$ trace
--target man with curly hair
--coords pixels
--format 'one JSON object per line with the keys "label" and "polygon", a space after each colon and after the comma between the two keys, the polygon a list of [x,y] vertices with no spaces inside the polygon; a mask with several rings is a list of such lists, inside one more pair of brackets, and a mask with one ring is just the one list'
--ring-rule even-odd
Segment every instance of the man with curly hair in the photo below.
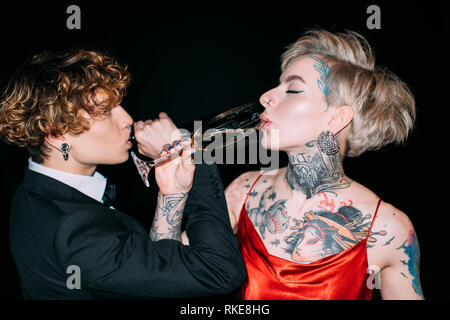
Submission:
{"label": "man with curly hair", "polygon": [[[116,164],[125,162],[129,156],[131,127],[134,121],[120,105],[130,81],[130,76],[126,66],[119,65],[113,57],[98,52],[76,49],[63,52],[36,54],[15,71],[0,100],[0,135],[6,142],[27,148],[31,156],[22,184],[17,189],[11,204],[10,233],[11,252],[18,270],[23,294],[26,299],[99,299],[122,298],[175,298],[224,294],[233,291],[245,280],[246,270],[230,225],[222,184],[215,166],[200,165],[196,168],[190,156],[193,150],[188,140],[184,146],[176,145],[174,149],[184,147],[183,156],[156,168],[155,175],[159,190],[155,219],[150,232],[131,217],[110,206],[114,192],[107,184],[106,178],[96,171],[97,164]],[[166,114],[161,113],[158,120],[135,123],[135,133],[141,151],[150,157],[160,150],[160,142],[178,130]],[[186,217],[186,230],[191,240],[188,247],[181,243],[181,216]],[[78,281],[72,282],[71,275],[78,273]]]}

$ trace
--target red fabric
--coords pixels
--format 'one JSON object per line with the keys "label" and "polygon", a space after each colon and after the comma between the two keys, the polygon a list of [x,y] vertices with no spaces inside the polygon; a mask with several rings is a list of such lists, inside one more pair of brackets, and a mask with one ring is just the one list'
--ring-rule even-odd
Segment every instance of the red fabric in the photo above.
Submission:
{"label": "red fabric", "polygon": [[[259,235],[248,217],[245,207],[246,200],[242,208],[238,224],[237,237],[240,249],[247,267],[248,279],[241,289],[241,298],[245,300],[295,300],[299,299],[318,300],[338,300],[371,299],[372,290],[368,289],[366,282],[369,275],[367,274],[368,265],[366,244],[367,237],[352,247],[344,251],[308,264],[301,264],[289,261],[269,254]],[[381,200],[380,200],[377,207],[376,214]],[[373,225],[373,220],[368,233]]]}

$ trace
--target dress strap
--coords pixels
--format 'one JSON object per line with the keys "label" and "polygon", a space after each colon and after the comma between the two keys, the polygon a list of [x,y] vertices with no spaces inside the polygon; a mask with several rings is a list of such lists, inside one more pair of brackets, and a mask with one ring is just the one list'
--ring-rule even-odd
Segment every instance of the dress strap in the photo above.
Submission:
{"label": "dress strap", "polygon": [[245,208],[246,203],[250,193],[251,193],[252,190],[255,185],[262,175],[261,173],[254,182],[251,187],[246,196],[243,206]]}
{"label": "dress strap", "polygon": [[378,211],[381,203],[382,199],[380,198],[377,205],[372,222],[368,231],[367,235],[366,236],[366,240],[369,237],[370,233],[376,217]]}

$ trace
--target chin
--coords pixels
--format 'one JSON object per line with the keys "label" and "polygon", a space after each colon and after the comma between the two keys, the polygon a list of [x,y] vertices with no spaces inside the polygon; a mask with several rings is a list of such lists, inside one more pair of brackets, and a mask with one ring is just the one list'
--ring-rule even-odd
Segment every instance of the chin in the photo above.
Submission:
{"label": "chin", "polygon": [[112,157],[109,159],[105,159],[105,161],[102,161],[101,164],[108,165],[112,165],[121,164],[127,161],[129,157],[129,153],[127,151],[126,153]]}
{"label": "chin", "polygon": [[127,151],[124,156],[123,156],[121,161],[118,162],[118,164],[126,162],[129,158],[129,154]]}
{"label": "chin", "polygon": [[280,146],[279,131],[278,129],[270,129],[268,130],[262,130],[263,136],[261,140],[261,144],[264,148],[268,150],[272,150],[276,151],[281,150]]}

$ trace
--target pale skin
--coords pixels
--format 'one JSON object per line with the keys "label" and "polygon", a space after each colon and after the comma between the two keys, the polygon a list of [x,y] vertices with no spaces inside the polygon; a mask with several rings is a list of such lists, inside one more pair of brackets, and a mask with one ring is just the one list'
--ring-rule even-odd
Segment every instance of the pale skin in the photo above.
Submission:
{"label": "pale skin", "polygon": [[[119,104],[109,111],[105,111],[103,114],[96,118],[91,118],[85,111],[80,111],[80,115],[88,119],[90,127],[89,130],[77,135],[67,133],[57,137],[48,135],[45,139],[46,143],[51,146],[48,159],[44,160],[43,165],[59,170],[76,174],[92,176],[94,173],[98,164],[116,164],[125,162],[129,156],[128,150],[132,147],[128,142],[131,130],[128,128],[134,123],[131,117]],[[66,162],[62,157],[60,148],[62,143],[67,143],[70,147],[68,160]],[[97,92],[97,100],[101,101],[107,98],[106,93]]]}
{"label": "pale skin", "polygon": [[[98,117],[92,119],[85,111],[80,114],[89,120],[89,129],[78,135],[66,134],[57,137],[48,135],[45,139],[45,143],[51,148],[47,158],[42,165],[58,170],[76,174],[92,176],[99,164],[119,164],[128,160],[131,144],[129,140],[133,119],[120,105],[116,105],[109,111],[105,112]],[[189,141],[182,144],[186,151],[182,156],[166,164],[161,165],[155,168],[155,178],[159,187],[158,204],[155,214],[155,219],[160,225],[155,227],[153,223],[149,234],[156,235],[156,229],[167,236],[152,237],[152,241],[167,238],[169,233],[176,239],[181,240],[181,221],[178,217],[179,212],[183,212],[188,193],[192,186],[195,169],[195,165],[189,155],[193,152]],[[176,128],[166,113],[160,113],[159,119],[135,122],[135,133],[140,152],[147,152],[151,155],[155,155],[156,146],[160,150],[159,140],[162,130],[160,124],[162,123],[166,133],[171,128]],[[62,143],[67,143],[70,147],[68,161],[63,159],[60,147]],[[100,101],[107,99],[107,95],[101,91],[97,91],[95,100]],[[170,218],[164,223],[165,219],[157,219],[162,216]],[[164,205],[169,201],[171,205]],[[175,203],[171,200],[176,199]]]}
{"label": "pale skin", "polygon": [[[264,136],[263,143],[266,147],[287,152],[289,159],[288,167],[276,170],[262,176],[254,186],[246,204],[247,211],[252,210],[251,220],[270,254],[299,263],[310,263],[343,251],[362,240],[373,218],[379,198],[370,190],[346,176],[342,164],[343,153],[345,149],[347,132],[354,115],[351,106],[328,106],[324,92],[316,83],[320,75],[314,66],[320,57],[302,56],[296,60],[283,72],[278,86],[263,94],[260,99],[261,104],[266,107],[263,117],[266,121],[263,126]],[[423,299],[419,276],[419,248],[413,225],[405,213],[386,202],[381,202],[367,245],[368,266],[371,272],[380,270],[380,291],[383,299]],[[231,224],[235,233],[247,193],[261,172],[246,172],[233,181],[225,191]],[[319,134],[328,129],[340,140],[341,152],[335,156],[328,156],[320,151],[315,142]],[[287,200],[277,206],[284,210],[286,217],[279,216],[285,223],[285,227],[270,228],[270,219],[265,226],[264,220],[253,217],[268,215],[269,208],[275,209],[278,200]],[[339,239],[347,239],[343,235],[350,238],[355,235],[362,236],[342,245]],[[327,236],[339,229],[339,236]],[[339,220],[345,219],[346,228]],[[276,142],[275,129],[279,138]]]}
{"label": "pale skin", "polygon": [[[265,147],[287,152],[289,159],[288,167],[269,172],[260,178],[249,194],[250,188],[261,172],[243,173],[229,185],[225,192],[232,227],[235,233],[246,196],[249,192],[246,208],[256,230],[270,254],[299,263],[312,263],[328,256],[347,250],[367,236],[379,199],[373,192],[345,175],[342,164],[342,159],[346,145],[347,130],[354,116],[352,107],[329,105],[322,89],[317,86],[318,72],[313,66],[320,60],[304,56],[298,59],[287,68],[281,77],[279,86],[262,95],[260,101],[265,108],[263,130],[265,134],[262,142]],[[382,299],[423,299],[418,272],[419,262],[419,248],[413,225],[404,212],[382,201],[367,242],[368,272],[379,280]],[[315,141],[320,132],[330,130],[340,142],[341,152],[333,156],[328,156],[319,150]],[[332,235],[339,241],[326,241],[334,238],[325,235],[337,227],[340,233]],[[352,242],[338,242],[347,237],[358,236]],[[171,139],[165,136],[156,150]],[[183,232],[182,239],[184,244],[189,245],[189,240]],[[344,224],[339,224],[339,216],[347,219]],[[274,214],[271,218],[264,220],[270,213]],[[326,217],[331,211],[332,217]],[[312,215],[315,219],[307,220]],[[280,222],[274,226],[273,221]]]}
{"label": "pale skin", "polygon": [[171,239],[181,241],[181,228],[182,216],[189,192],[192,186],[195,168],[191,155],[195,150],[191,147],[191,139],[186,139],[177,144],[175,142],[171,150],[166,149],[161,151],[162,146],[169,142],[180,139],[181,134],[166,113],[162,112],[159,115],[159,119],[136,122],[134,126],[136,140],[138,141],[138,148],[140,153],[150,157],[155,158],[168,152],[175,155],[183,148],[183,151],[181,156],[165,164],[155,167],[155,177],[160,188],[158,195],[158,202],[153,222],[150,231],[150,237],[154,242],[163,239]]}

